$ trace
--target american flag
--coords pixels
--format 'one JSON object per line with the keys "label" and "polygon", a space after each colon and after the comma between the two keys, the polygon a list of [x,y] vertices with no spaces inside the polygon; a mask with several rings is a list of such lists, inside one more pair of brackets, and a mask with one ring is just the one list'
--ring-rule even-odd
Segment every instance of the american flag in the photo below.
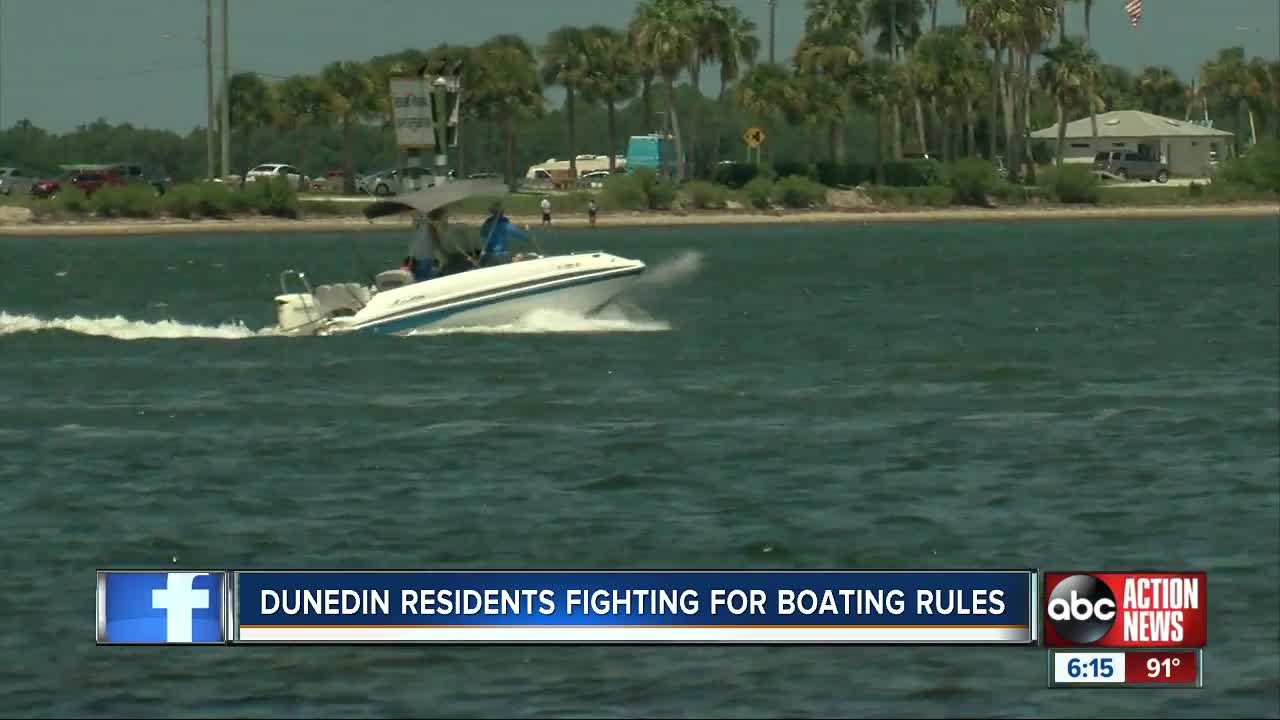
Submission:
{"label": "american flag", "polygon": [[1131,26],[1135,28],[1138,26],[1142,13],[1142,0],[1127,0],[1125,7],[1126,12],[1130,18]]}

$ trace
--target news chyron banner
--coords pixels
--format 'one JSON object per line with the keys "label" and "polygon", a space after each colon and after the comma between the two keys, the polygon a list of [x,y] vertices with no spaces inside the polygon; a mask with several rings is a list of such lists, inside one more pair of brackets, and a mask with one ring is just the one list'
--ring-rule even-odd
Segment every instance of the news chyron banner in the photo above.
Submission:
{"label": "news chyron banner", "polygon": [[1131,687],[1203,687],[1203,649],[1207,642],[1207,577],[1205,572],[1139,572],[1049,572],[1044,574],[1043,601],[1044,645],[1049,649],[1048,668],[1050,687],[1090,687],[1094,686]]}
{"label": "news chyron banner", "polygon": [[1034,645],[1039,642],[1038,575],[1030,570],[978,571],[212,571],[98,572],[98,644],[220,643],[225,644],[669,644],[845,644]]}

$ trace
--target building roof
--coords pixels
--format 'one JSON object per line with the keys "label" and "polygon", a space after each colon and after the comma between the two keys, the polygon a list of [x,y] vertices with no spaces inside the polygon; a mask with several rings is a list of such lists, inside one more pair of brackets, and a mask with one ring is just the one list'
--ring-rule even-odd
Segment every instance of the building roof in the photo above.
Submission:
{"label": "building roof", "polygon": [[[1097,114],[1098,137],[1110,138],[1159,137],[1230,137],[1233,133],[1200,125],[1196,123],[1173,119],[1135,110],[1123,110]],[[1091,119],[1087,116],[1066,124],[1066,139],[1087,139],[1092,138]],[[1051,126],[1031,133],[1031,137],[1037,139],[1057,139],[1058,124]]]}

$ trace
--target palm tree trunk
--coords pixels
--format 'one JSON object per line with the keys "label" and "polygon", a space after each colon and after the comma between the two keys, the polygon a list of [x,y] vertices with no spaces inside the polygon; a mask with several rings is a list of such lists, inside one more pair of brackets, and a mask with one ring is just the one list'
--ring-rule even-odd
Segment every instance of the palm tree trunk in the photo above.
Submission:
{"label": "palm tree trunk", "polygon": [[701,95],[700,88],[700,65],[695,58],[690,68],[691,81],[695,92],[695,100],[690,119],[690,155],[692,163],[692,167],[689,171],[692,176],[699,176],[701,167],[699,147],[699,137],[701,106],[695,101]]}
{"label": "palm tree trunk", "polygon": [[616,122],[616,111],[614,99],[611,97],[606,100],[607,110],[607,126],[608,134],[606,146],[609,157],[608,167],[611,174],[616,171],[616,150],[615,146],[616,136],[615,130]]}
{"label": "palm tree trunk", "polygon": [[[921,101],[918,95],[914,99],[915,122],[917,129],[917,134],[921,152],[925,153],[929,152],[929,147],[926,136],[926,129]],[[938,150],[935,146],[934,151]]]}
{"label": "palm tree trunk", "polygon": [[903,155],[902,148],[902,122],[900,105],[895,101],[892,107],[892,156],[895,161],[901,160]]}
{"label": "palm tree trunk", "polygon": [[1008,47],[1005,52],[1007,60],[1001,62],[1003,75],[1002,82],[1002,90],[1003,112],[1006,148],[1006,155],[1009,165],[1010,178],[1014,179],[1020,176],[1020,157],[1017,153],[1017,147],[1015,143],[1014,122],[1014,113],[1016,106],[1015,99],[1017,95],[1014,88],[1014,54],[1013,47]]}
{"label": "palm tree trunk", "polygon": [[836,126],[836,146],[835,151],[837,163],[843,165],[847,162],[846,131],[844,121],[837,121]]}
{"label": "palm tree trunk", "polygon": [[1066,27],[1065,4],[1066,0],[1057,0],[1057,17],[1059,28],[1059,44],[1064,43],[1066,39]]}
{"label": "palm tree trunk", "polygon": [[343,146],[344,168],[344,194],[354,194],[355,188],[353,151],[353,134],[352,119],[349,113],[343,115]]}
{"label": "palm tree trunk", "polygon": [[1023,109],[1021,121],[1019,125],[1019,141],[1027,161],[1027,181],[1035,184],[1036,174],[1034,156],[1033,156],[1030,136],[1031,118],[1031,51],[1023,52],[1023,69],[1022,74],[1023,96]]}
{"label": "palm tree trunk", "polygon": [[[1093,74],[1091,72],[1087,85],[1087,101],[1089,105],[1091,124],[1091,152],[1097,152],[1097,144],[1098,132],[1096,110],[1094,99],[1095,95]],[[1085,44],[1086,49],[1091,48],[1091,7],[1094,0],[1084,0]]]}
{"label": "palm tree trunk", "polygon": [[1065,148],[1065,138],[1066,134],[1065,123],[1065,110],[1063,100],[1059,93],[1056,104],[1057,112],[1058,132],[1056,152],[1056,166],[1060,168],[1063,164]]}
{"label": "palm tree trunk", "polygon": [[937,17],[939,0],[931,0],[930,5],[931,15],[930,30],[931,32],[936,31],[937,25]]}
{"label": "palm tree trunk", "polygon": [[[937,99],[936,95],[932,95],[929,103],[930,111],[929,116],[932,144],[942,152],[944,161],[951,158],[948,146],[951,135],[950,128],[943,123],[939,112]],[[950,119],[950,108],[944,104],[944,111],[946,118]]]}
{"label": "palm tree trunk", "polygon": [[515,141],[515,131],[511,120],[507,118],[503,128],[505,139],[505,153],[506,157],[505,170],[506,181],[508,186],[514,192],[516,187],[515,174],[514,149]]}
{"label": "palm tree trunk", "polygon": [[876,146],[875,163],[876,185],[884,185],[885,179],[883,157],[884,152],[883,121],[884,111],[882,107],[876,108]]}
{"label": "palm tree trunk", "polygon": [[1000,62],[1001,50],[998,44],[994,48],[993,61],[991,65],[991,90],[989,94],[989,108],[990,112],[988,128],[989,137],[988,158],[994,163],[998,154],[997,134],[1001,75],[1000,70]]}
{"label": "palm tree trunk", "polygon": [[[965,155],[975,156],[976,159],[978,155],[978,113],[975,113],[972,102],[966,100],[964,105],[965,121],[965,131],[969,133],[967,142],[965,148]],[[995,158],[995,154],[992,154],[992,158]]]}
{"label": "palm tree trunk", "polygon": [[461,110],[459,113],[459,120],[455,132],[455,138],[457,145],[457,173],[458,179],[464,179],[467,177],[466,168],[466,158],[464,137],[462,131],[463,127]]}
{"label": "palm tree trunk", "polygon": [[650,124],[653,116],[651,98],[651,92],[652,78],[645,74],[642,78],[641,100],[644,113],[644,119],[642,129],[652,127]]}
{"label": "palm tree trunk", "polygon": [[566,104],[568,119],[569,147],[569,161],[570,179],[571,183],[576,183],[578,176],[576,160],[577,155],[576,140],[575,105],[574,85],[570,84],[566,86],[567,91]]}
{"label": "palm tree trunk", "polygon": [[674,139],[676,154],[676,183],[682,183],[685,176],[685,160],[682,141],[674,99],[674,77],[668,76],[665,80],[667,109]]}
{"label": "palm tree trunk", "polygon": [[830,120],[828,131],[828,153],[829,161],[833,164],[838,163],[837,153],[837,149],[839,130],[839,126],[837,120]]}

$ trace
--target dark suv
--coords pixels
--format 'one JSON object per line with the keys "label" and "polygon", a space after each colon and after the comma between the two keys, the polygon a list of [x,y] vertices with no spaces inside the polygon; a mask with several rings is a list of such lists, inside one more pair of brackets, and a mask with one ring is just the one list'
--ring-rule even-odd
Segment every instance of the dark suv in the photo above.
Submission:
{"label": "dark suv", "polygon": [[1126,151],[1099,152],[1095,157],[1094,164],[1095,170],[1113,175],[1122,180],[1133,179],[1148,181],[1153,179],[1160,183],[1166,183],[1169,177],[1168,166],[1156,159],[1148,157],[1136,152]]}
{"label": "dark suv", "polygon": [[163,195],[169,182],[167,178],[153,173],[149,173],[143,164],[135,162],[122,162],[108,165],[107,172],[119,176],[126,184],[143,184],[151,186],[158,195]]}

